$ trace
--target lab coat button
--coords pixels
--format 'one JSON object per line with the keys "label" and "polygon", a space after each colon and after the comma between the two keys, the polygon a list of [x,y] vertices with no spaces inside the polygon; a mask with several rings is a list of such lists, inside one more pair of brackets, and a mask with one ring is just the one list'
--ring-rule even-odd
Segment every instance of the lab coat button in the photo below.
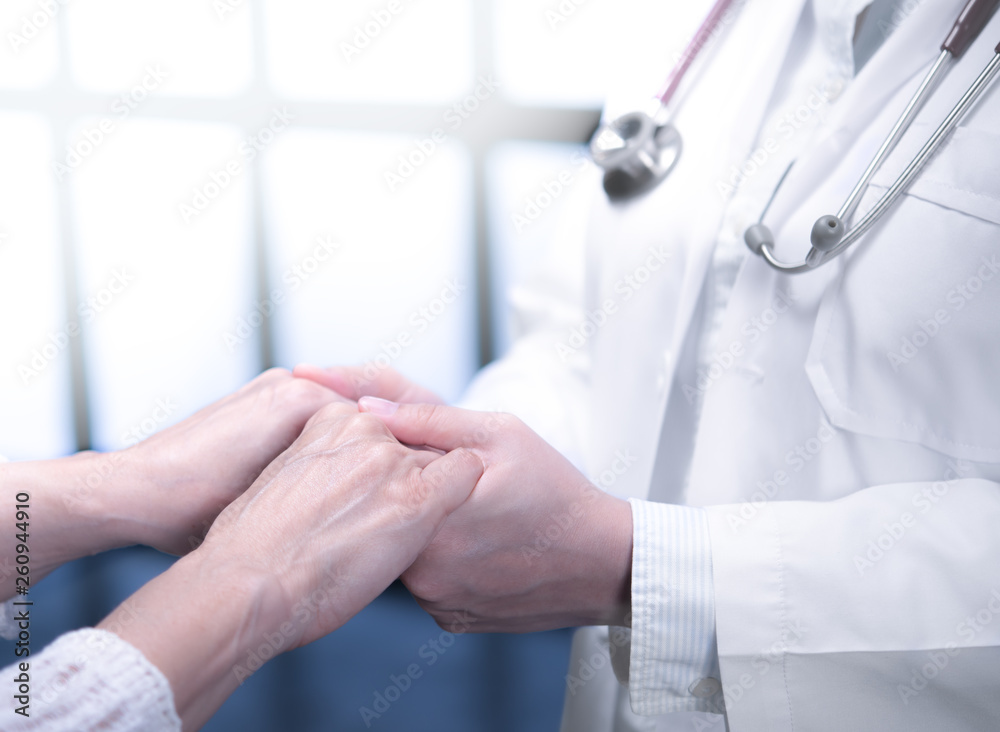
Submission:
{"label": "lab coat button", "polygon": [[691,684],[689,691],[692,695],[698,698],[707,698],[712,696],[719,692],[721,688],[721,684],[719,680],[714,678],[709,677],[698,680]]}

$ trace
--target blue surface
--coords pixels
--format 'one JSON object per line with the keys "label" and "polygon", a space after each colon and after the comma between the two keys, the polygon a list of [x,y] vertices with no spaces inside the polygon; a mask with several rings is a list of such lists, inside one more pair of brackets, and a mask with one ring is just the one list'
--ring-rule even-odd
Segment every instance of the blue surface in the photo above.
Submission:
{"label": "blue surface", "polygon": [[[340,630],[306,647],[274,659],[243,684],[204,729],[210,732],[292,730],[301,732],[371,730],[386,732],[547,732],[558,729],[570,643],[570,631],[514,636],[445,634],[417,605],[401,585],[395,585]],[[142,584],[169,567],[174,559],[146,548],[131,548],[81,560],[58,570],[32,590],[32,648],[38,650],[63,632],[95,623]],[[403,677],[412,663],[420,669],[407,690],[396,695],[390,676]],[[0,640],[0,666],[13,662],[13,643]],[[381,716],[363,721],[361,707],[366,707]],[[393,702],[376,707],[376,692]]]}

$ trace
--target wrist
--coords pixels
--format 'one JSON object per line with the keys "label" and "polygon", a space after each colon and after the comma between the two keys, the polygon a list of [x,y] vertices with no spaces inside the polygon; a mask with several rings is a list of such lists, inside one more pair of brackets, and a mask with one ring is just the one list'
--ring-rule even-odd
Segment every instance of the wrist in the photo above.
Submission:
{"label": "wrist", "polygon": [[[32,577],[37,580],[67,561],[130,544],[130,517],[118,510],[118,492],[107,480],[114,468],[107,455],[85,452],[70,457],[45,461],[10,463],[0,466],[0,481],[9,491],[7,497],[12,508],[16,494],[27,494],[28,532],[32,558]],[[12,535],[0,538],[2,556],[13,557]],[[12,578],[7,578],[0,587],[0,597],[8,590],[12,592]]]}
{"label": "wrist", "polygon": [[183,719],[185,729],[200,727],[233,691],[266,660],[277,653],[258,655],[259,663],[248,661],[248,649],[258,649],[280,623],[280,590],[276,593],[276,582],[240,562],[228,560],[218,553],[198,550],[180,559],[166,572],[145,585],[98,626],[115,633],[138,649],[166,676],[171,686],[178,715]]}
{"label": "wrist", "polygon": [[603,493],[599,500],[595,502],[591,520],[588,524],[590,535],[588,540],[591,544],[595,581],[588,625],[630,626],[633,537],[632,508],[627,501]]}
{"label": "wrist", "polygon": [[183,555],[200,546],[215,516],[224,506],[216,506],[214,512],[206,512],[201,504],[190,496],[204,496],[203,490],[188,490],[195,481],[189,466],[177,467],[158,452],[141,443],[123,450],[99,455],[100,462],[90,474],[90,480],[101,488],[95,494],[95,504],[104,516],[114,520],[117,537],[121,545],[142,545],[154,547],[168,553]]}

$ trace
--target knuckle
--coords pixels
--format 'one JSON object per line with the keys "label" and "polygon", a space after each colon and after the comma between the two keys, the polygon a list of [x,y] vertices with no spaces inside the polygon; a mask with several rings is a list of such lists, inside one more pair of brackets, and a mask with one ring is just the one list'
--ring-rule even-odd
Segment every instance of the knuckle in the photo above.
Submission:
{"label": "knuckle", "polygon": [[399,459],[396,449],[394,444],[387,441],[378,441],[367,448],[369,458],[379,466],[384,466],[392,463]]}
{"label": "knuckle", "polygon": [[258,376],[256,380],[259,380],[263,382],[269,382],[287,379],[292,379],[293,377],[290,371],[284,368],[278,367],[272,367]]}
{"label": "knuckle", "polygon": [[310,380],[292,377],[292,379],[279,385],[288,400],[295,402],[311,402],[323,396],[325,391],[323,387]]}
{"label": "knuckle", "polygon": [[334,422],[350,419],[351,415],[356,414],[355,409],[350,405],[340,402],[332,402],[321,407],[313,416],[309,421],[310,424]]}
{"label": "knuckle", "polygon": [[448,596],[448,589],[440,578],[429,572],[421,570],[411,571],[404,578],[406,586],[426,611],[431,612],[440,606]]}
{"label": "knuckle", "polygon": [[358,412],[356,408],[351,407],[352,411],[352,415],[349,426],[351,430],[362,435],[373,436],[384,436],[388,434],[388,430],[379,418],[371,414],[362,412]]}
{"label": "knuckle", "polygon": [[487,415],[481,422],[473,434],[474,444],[481,446],[488,446],[494,442],[501,433],[506,433],[519,436],[528,430],[527,426],[521,419],[510,413],[496,412]]}
{"label": "knuckle", "polygon": [[403,478],[390,482],[391,499],[404,520],[408,522],[422,518],[427,512],[432,496],[432,487],[420,477],[419,471],[414,470],[407,473]]}

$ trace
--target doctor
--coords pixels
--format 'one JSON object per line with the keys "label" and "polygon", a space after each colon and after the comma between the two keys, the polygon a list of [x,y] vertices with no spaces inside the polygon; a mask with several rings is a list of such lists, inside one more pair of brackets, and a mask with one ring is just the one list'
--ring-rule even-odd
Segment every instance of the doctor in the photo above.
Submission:
{"label": "doctor", "polygon": [[[839,261],[801,275],[778,274],[744,247],[743,232],[758,220],[792,160],[798,161],[765,216],[781,260],[802,259],[814,220],[844,201],[925,73],[964,0],[901,0],[879,27],[884,42],[856,58],[853,40],[868,0],[746,0],[707,54],[674,119],[686,145],[674,172],[651,192],[624,203],[609,203],[596,176],[555,246],[563,263],[586,256],[586,273],[561,265],[515,296],[532,328],[503,360],[483,371],[462,405],[483,410],[500,406],[524,420],[423,404],[428,396],[393,373],[366,383],[354,369],[299,369],[305,375],[362,400],[405,443],[477,450],[487,467],[483,480],[403,579],[442,624],[456,608],[472,613],[478,630],[531,630],[581,624],[568,668],[564,731],[729,729],[735,732],[770,730],[997,730],[1000,722],[1000,89],[991,89],[890,213]],[[998,15],[941,85],[864,195],[861,216],[896,177],[991,57],[1000,32]],[[695,28],[711,3],[702,0],[677,9],[679,22]],[[608,492],[595,492],[570,461]]]}

